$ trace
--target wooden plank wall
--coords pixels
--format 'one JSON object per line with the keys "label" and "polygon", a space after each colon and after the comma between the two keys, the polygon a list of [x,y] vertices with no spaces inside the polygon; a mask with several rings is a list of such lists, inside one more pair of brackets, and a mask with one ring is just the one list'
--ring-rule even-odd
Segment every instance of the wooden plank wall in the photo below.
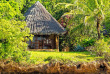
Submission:
{"label": "wooden plank wall", "polygon": [[[50,35],[49,38],[52,39],[52,48],[50,49],[29,49],[27,50],[34,51],[45,51],[43,50],[48,51],[58,51],[59,53],[59,36],[57,35]],[[31,41],[31,43],[32,43],[32,42]]]}

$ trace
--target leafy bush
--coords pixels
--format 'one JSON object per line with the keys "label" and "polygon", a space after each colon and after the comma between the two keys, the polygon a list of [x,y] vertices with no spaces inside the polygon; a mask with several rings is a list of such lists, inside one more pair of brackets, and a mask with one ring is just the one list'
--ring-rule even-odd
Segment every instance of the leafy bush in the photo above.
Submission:
{"label": "leafy bush", "polygon": [[101,40],[96,41],[94,48],[91,50],[96,53],[97,56],[104,56],[109,54],[110,53],[110,49],[108,43],[103,40],[105,39],[101,39]]}
{"label": "leafy bush", "polygon": [[91,40],[85,39],[82,41],[82,45],[85,47],[94,45],[95,41],[95,39],[89,39]]}
{"label": "leafy bush", "polygon": [[18,62],[21,60],[26,60],[29,58],[25,57],[28,55],[26,51],[25,50],[27,49],[27,45],[26,41],[29,40],[25,37],[27,36],[31,36],[29,34],[29,29],[25,27],[26,25],[27,24],[23,21],[9,20],[11,21],[9,21],[2,19],[0,21],[0,59],[4,59],[11,58],[15,61]]}
{"label": "leafy bush", "polygon": [[[30,60],[30,53],[28,51],[21,51],[21,53],[19,51],[17,51],[13,53],[12,59],[13,61],[18,62],[22,61],[22,60],[25,60],[26,61]],[[22,53],[22,54],[21,54]]]}
{"label": "leafy bush", "polygon": [[82,47],[83,46],[77,45],[74,50],[75,51],[84,51],[84,48]]}

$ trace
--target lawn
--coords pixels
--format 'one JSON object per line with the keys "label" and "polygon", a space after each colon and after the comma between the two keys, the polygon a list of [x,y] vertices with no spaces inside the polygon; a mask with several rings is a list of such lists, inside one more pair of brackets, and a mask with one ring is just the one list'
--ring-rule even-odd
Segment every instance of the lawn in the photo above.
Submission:
{"label": "lawn", "polygon": [[29,51],[31,54],[31,58],[30,56],[31,62],[37,63],[35,64],[44,63],[48,63],[52,60],[57,61],[61,61],[67,63],[71,61],[72,62],[89,62],[97,60],[103,57],[96,57],[95,55],[91,55],[90,52],[84,51],[86,52],[43,52],[33,51]]}

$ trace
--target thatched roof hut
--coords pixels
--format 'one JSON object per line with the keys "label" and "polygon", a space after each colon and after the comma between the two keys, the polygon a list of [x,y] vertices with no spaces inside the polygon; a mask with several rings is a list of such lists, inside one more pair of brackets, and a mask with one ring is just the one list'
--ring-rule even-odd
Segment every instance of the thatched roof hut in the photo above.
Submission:
{"label": "thatched roof hut", "polygon": [[32,34],[41,34],[46,35],[49,34],[47,35],[54,34],[61,34],[65,32],[65,29],[58,23],[60,22],[57,22],[55,18],[53,18],[51,14],[47,11],[43,5],[38,1],[39,2],[37,2],[29,8],[25,14],[26,18],[27,26],[29,27]]}
{"label": "thatched roof hut", "polygon": [[52,16],[39,1],[37,2],[28,9],[26,13],[25,12],[27,26],[30,28],[30,33],[34,35],[33,41],[30,41],[29,43],[29,47],[32,49],[47,49],[45,50],[50,49],[59,49],[59,36],[60,34],[64,34],[65,33],[65,29],[58,23],[60,22],[56,22],[58,21],[54,18]]}

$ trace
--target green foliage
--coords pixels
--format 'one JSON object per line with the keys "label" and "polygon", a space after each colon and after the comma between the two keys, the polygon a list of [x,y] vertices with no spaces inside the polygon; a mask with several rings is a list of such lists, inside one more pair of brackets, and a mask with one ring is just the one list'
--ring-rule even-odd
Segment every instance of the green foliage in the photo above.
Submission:
{"label": "green foliage", "polygon": [[[40,0],[41,3],[43,4],[43,6],[47,9],[50,14],[53,15],[57,20],[60,19],[60,17],[66,12],[69,12],[70,10],[70,9],[65,7],[64,4],[68,3],[68,2],[73,3],[74,2],[74,0],[72,1],[71,0]],[[34,3],[37,2],[37,0],[27,0],[24,2],[24,0],[20,0],[20,1],[19,0],[16,0],[17,3],[18,3],[19,6],[20,4],[23,5],[23,7],[21,6],[22,7],[22,10],[21,11],[24,14],[30,6],[31,7]],[[60,2],[63,2],[64,4],[61,5],[59,5]],[[20,2],[20,1],[22,1]],[[22,3],[21,3],[22,2]]]}
{"label": "green foliage", "polygon": [[92,49],[94,53],[95,52],[97,56],[105,56],[105,55],[110,53],[110,49],[108,43],[103,40],[105,39],[101,39],[101,40],[96,41],[94,48]]}
{"label": "green foliage", "polygon": [[[71,11],[68,9],[59,7],[60,9],[55,8],[56,10],[53,14],[53,15],[58,21],[60,19],[62,15],[66,12],[67,12]],[[57,15],[56,16],[56,14],[57,14]]]}
{"label": "green foliage", "polygon": [[104,37],[104,40],[106,43],[107,41],[110,46],[110,37],[107,35],[108,36]]}
{"label": "green foliage", "polygon": [[[101,24],[100,27],[100,31],[104,31],[103,30],[103,26],[101,25],[105,25],[106,28],[105,28],[109,33],[109,23],[110,23],[108,18],[109,18],[110,3],[109,0],[78,0],[73,3],[73,6],[70,2],[70,5],[72,5],[73,7],[69,13],[65,13],[64,15],[73,15],[74,17],[70,19],[68,24],[66,28],[68,32],[69,33],[65,36],[68,36],[69,40],[68,42],[69,46],[72,46],[73,44],[73,47],[77,45],[77,44],[81,44],[80,45],[85,47],[90,46],[94,44],[95,40],[92,40],[95,39],[97,40],[98,39],[97,36],[98,31],[97,28],[97,23]],[[65,8],[68,5],[69,5],[69,4],[66,4],[65,3]],[[99,19],[99,21],[96,20]],[[88,39],[87,40],[87,41],[84,40]],[[104,32],[100,32],[102,33]],[[102,35],[104,34],[100,34]]]}
{"label": "green foliage", "polygon": [[17,57],[15,60],[19,58],[24,56],[24,58],[26,54],[24,53],[27,51],[25,51],[27,48],[27,42],[26,44],[27,38],[25,37],[30,36],[29,34],[29,30],[26,26],[25,28],[26,24],[24,21],[17,21],[13,20],[7,21],[3,19],[1,19],[0,22],[0,58],[6,58],[4,59],[8,58],[12,58],[10,57],[14,58]]}
{"label": "green foliage", "polygon": [[[105,25],[105,28],[108,33],[110,33],[110,12],[110,4],[109,0],[40,0],[40,1],[53,16],[58,20],[63,16],[68,15],[72,15],[71,19],[66,19],[65,17],[65,21],[62,23],[65,23],[67,27],[66,26],[66,30],[69,32],[67,34],[60,38],[60,43],[62,47],[68,46],[72,49],[78,44],[84,47],[86,47],[94,45],[95,40],[93,39],[97,39],[97,30],[96,26],[97,22],[96,22],[98,17],[100,20],[100,22],[98,22],[102,25]],[[21,58],[26,57],[23,59],[29,59],[27,55],[28,55],[27,52],[24,52],[26,48],[27,44],[26,43],[26,36],[29,36],[29,32],[28,28],[24,27],[27,25],[25,25],[26,23],[22,20],[24,20],[24,16],[23,15],[27,10],[30,7],[36,2],[38,1],[36,0],[1,0],[0,3],[0,42],[0,58],[5,58],[12,57],[13,59],[14,60],[18,62],[21,61]],[[81,46],[77,46],[79,50],[80,47]],[[103,31],[101,26],[100,30]],[[25,41],[24,39],[25,37]],[[98,48],[97,46],[96,48]]]}
{"label": "green foliage", "polygon": [[29,28],[26,27],[26,22],[22,20],[24,20],[24,17],[22,13],[21,12],[22,9],[24,4],[25,4],[25,0],[11,0],[7,1],[3,0],[1,1],[0,2],[0,59],[5,59],[9,58],[17,62],[19,62],[25,60],[25,61],[29,60],[29,53],[25,50],[27,49],[27,45],[26,40],[27,42],[28,38],[26,38],[30,36],[29,32],[30,34]]}
{"label": "green foliage", "polygon": [[94,45],[96,40],[94,39],[89,39],[91,40],[85,39],[82,41],[82,45],[85,47],[92,46]]}
{"label": "green foliage", "polygon": [[6,19],[10,19],[14,17],[16,14],[16,10],[15,12],[14,8],[12,8],[12,6],[7,2],[5,3],[0,3],[0,20],[2,18]]}
{"label": "green foliage", "polygon": [[10,19],[14,19],[13,18],[17,20],[23,20],[24,19],[23,14],[22,15],[19,9],[18,3],[17,3],[13,1],[7,1],[5,2],[0,2],[0,19],[8,19],[6,20]]}
{"label": "green foliage", "polygon": [[21,51],[23,50],[19,51],[14,51],[11,59],[16,62],[27,61],[31,60],[30,59],[30,53],[27,51],[25,50]]}
{"label": "green foliage", "polygon": [[110,16],[110,12],[109,10],[107,14],[106,12],[106,16],[103,22],[103,23],[105,26],[105,34],[110,34],[110,18],[109,20]]}

